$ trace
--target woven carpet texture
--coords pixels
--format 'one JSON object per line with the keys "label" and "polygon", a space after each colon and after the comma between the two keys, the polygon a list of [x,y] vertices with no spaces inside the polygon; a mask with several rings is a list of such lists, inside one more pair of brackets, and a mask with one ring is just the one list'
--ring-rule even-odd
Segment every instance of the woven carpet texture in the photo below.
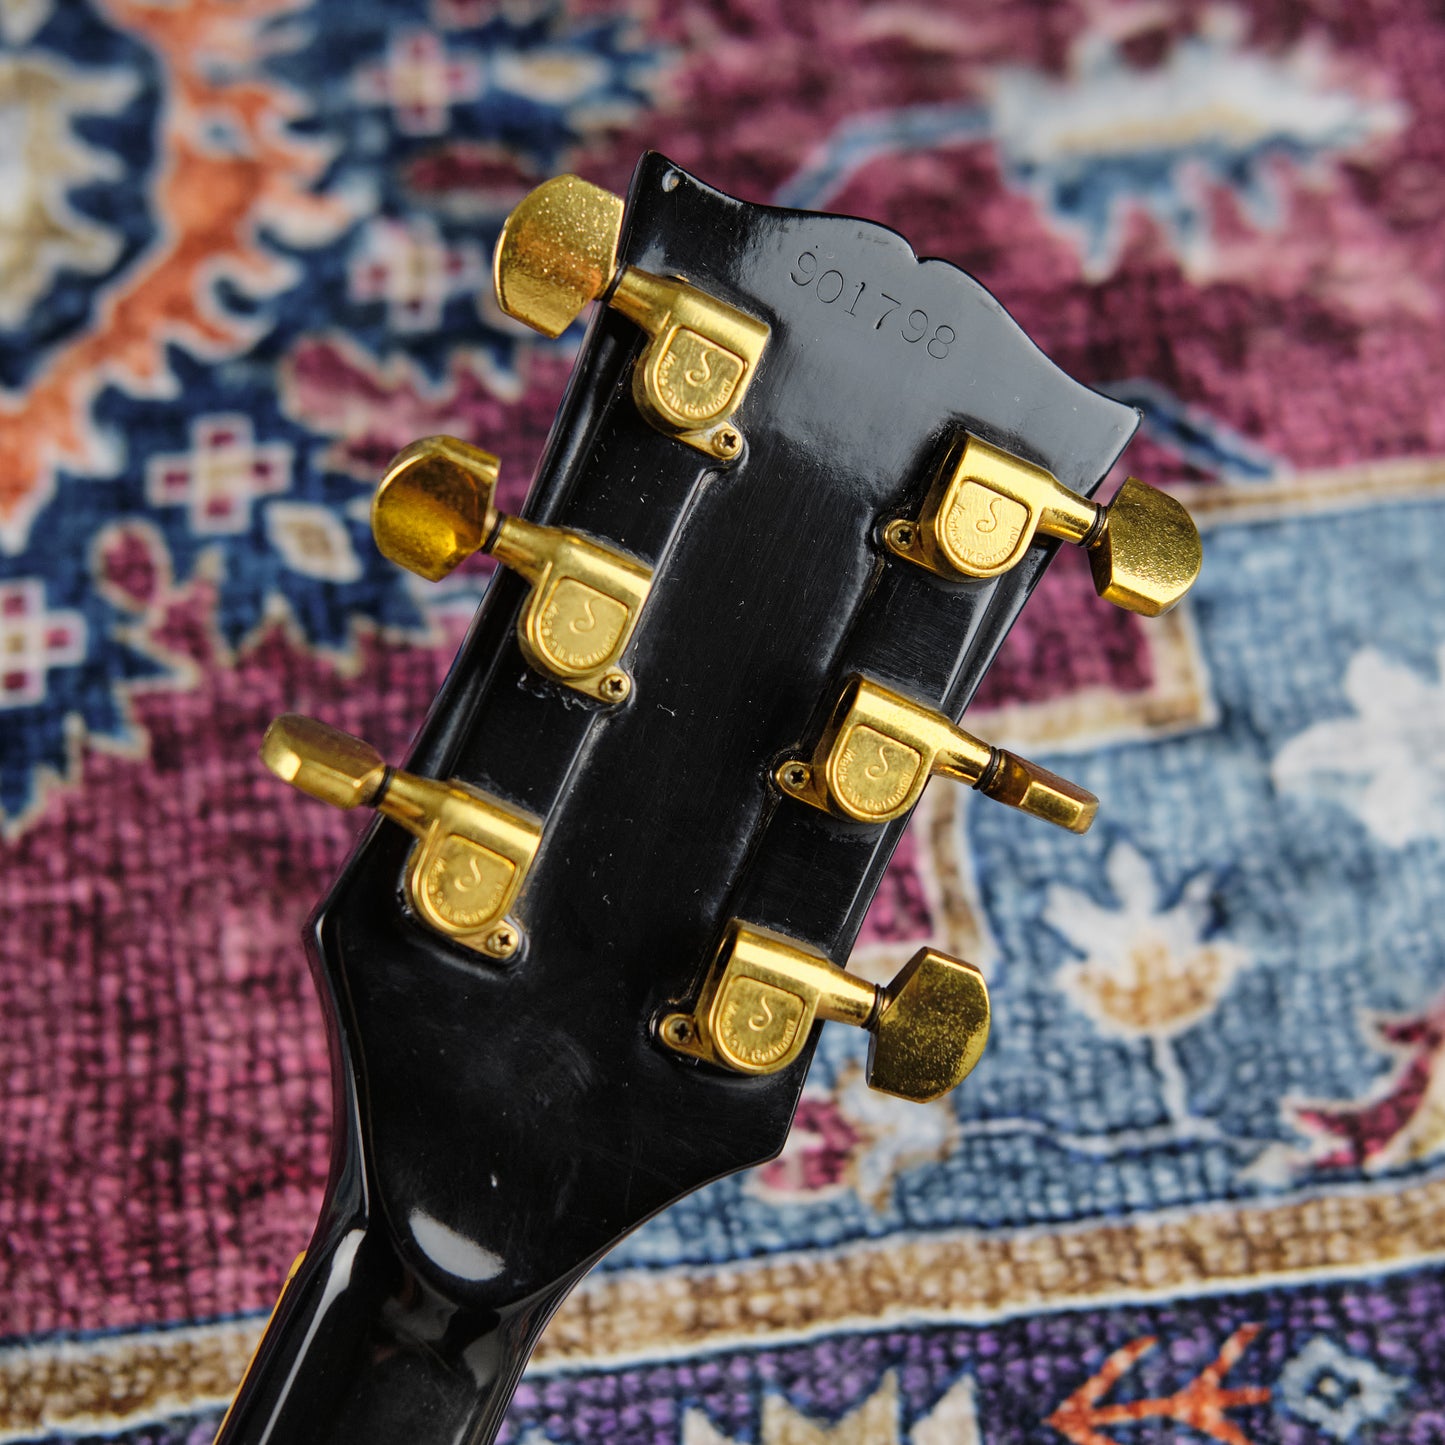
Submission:
{"label": "woven carpet texture", "polygon": [[976,1074],[947,1100],[915,1107],[867,1091],[859,1031],[828,1028],[783,1156],[690,1198],[625,1241],[557,1315],[517,1396],[503,1437],[513,1445],[878,1445],[1417,1442],[1445,1439],[1445,209],[1445,14],[1430,0],[969,0],[934,4],[814,0],[3,0],[0,37],[0,1441],[208,1442],[291,1260],[310,1234],[326,1172],[330,1100],[323,1023],[298,936],[360,826],[281,787],[256,764],[257,739],[276,712],[311,712],[403,755],[489,578],[476,566],[431,589],[380,558],[366,516],[380,466],[415,436],[452,431],[502,455],[504,506],[523,499],[578,344],[523,332],[491,300],[488,258],[506,212],[540,179],[568,169],[619,192],[647,147],[741,198],[868,216],[980,278],[1063,369],[1144,413],[1127,468],[1187,502],[1206,537],[1203,577],[1178,611],[1149,622],[1098,603],[1082,556],[1065,548],[1004,648],[969,723],[1098,792],[1105,810],[1087,838],[1063,837],[946,784],[929,789],[870,915],[854,966],[883,980],[925,941],[978,962],[991,981],[994,1037]]}

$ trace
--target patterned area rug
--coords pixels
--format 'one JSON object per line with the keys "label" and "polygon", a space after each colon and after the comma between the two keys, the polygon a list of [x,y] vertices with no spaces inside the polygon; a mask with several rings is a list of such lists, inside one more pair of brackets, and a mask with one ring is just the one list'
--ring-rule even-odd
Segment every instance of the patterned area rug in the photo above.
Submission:
{"label": "patterned area rug", "polygon": [[1062,838],[948,788],[931,789],[868,922],[861,963],[881,979],[926,939],[981,964],[997,1011],[989,1056],[954,1098],[915,1108],[867,1092],[857,1031],[828,1030],[788,1149],[773,1165],[710,1188],[629,1239],[558,1315],[513,1405],[507,1441],[794,1445],[1016,1441],[1421,1442],[1445,1439],[1445,782],[1445,21],[1430,0],[1075,0],[882,5],[813,0],[541,4],[517,0],[5,0],[0,15],[0,969],[0,1440],[208,1441],[291,1259],[310,1233],[325,1172],[329,1099],[322,1025],[297,934],[348,849],[353,823],[274,785],[253,758],[265,722],[291,707],[355,728],[395,756],[421,718],[487,576],[423,589],[375,553],[365,516],[380,462],[416,435],[453,430],[503,454],[509,506],[521,499],[577,344],[520,333],[487,299],[488,254],[506,210],[535,181],[567,167],[619,191],[647,145],[739,196],[876,217],[983,279],[1063,368],[1145,411],[1129,468],[1185,497],[1206,529],[1206,572],[1188,604],[1156,624],[1096,604],[1079,556],[1063,555],[1018,627],[976,713],[980,732],[1024,746],[1103,796],[1104,819],[1086,839]]}

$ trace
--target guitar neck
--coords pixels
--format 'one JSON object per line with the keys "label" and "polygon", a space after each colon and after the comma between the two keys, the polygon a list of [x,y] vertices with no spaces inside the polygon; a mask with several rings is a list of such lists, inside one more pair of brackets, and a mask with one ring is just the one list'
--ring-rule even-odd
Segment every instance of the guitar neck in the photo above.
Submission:
{"label": "guitar neck", "polygon": [[500,1309],[478,1313],[454,1307],[435,1293],[398,1258],[387,1230],[335,1220],[314,1241],[287,1286],[242,1387],[217,1436],[216,1445],[393,1445],[402,1438],[416,1445],[472,1445],[495,1437],[524,1366],[550,1315],[568,1291],[570,1280]]}
{"label": "guitar neck", "polygon": [[[460,1307],[442,1296],[401,1256],[394,1232],[372,1211],[355,1082],[342,1033],[333,1022],[332,1043],[335,1104],[332,1166],[324,1212],[305,1252],[295,1262],[238,1393],[221,1424],[214,1445],[393,1445],[402,1438],[416,1445],[479,1445],[494,1438],[534,1344],[577,1276],[553,1279],[482,1311]],[[317,978],[332,1021],[344,1017],[320,969]]]}

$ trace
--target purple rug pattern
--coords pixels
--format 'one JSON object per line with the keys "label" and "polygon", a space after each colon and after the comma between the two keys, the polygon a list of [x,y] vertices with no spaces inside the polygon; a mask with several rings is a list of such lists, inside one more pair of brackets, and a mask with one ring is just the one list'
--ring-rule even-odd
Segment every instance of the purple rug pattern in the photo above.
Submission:
{"label": "purple rug pattern", "polygon": [[789,1146],[776,1162],[690,1199],[625,1242],[557,1318],[515,1403],[508,1440],[736,1445],[1023,1440],[1422,1441],[1445,1434],[1440,1292],[1445,1271],[1445,494],[1445,21],[1427,0],[866,4],[851,0],[507,0],[13,0],[1,16],[0,291],[0,1440],[205,1441],[318,1206],[330,1109],[323,1027],[298,940],[304,917],[345,858],[355,823],[273,784],[253,756],[272,715],[299,709],[404,751],[489,577],[479,566],[426,590],[378,556],[365,516],[379,466],[414,436],[450,430],[501,454],[505,505],[522,500],[576,348],[518,331],[488,297],[488,258],[504,215],[531,184],[565,168],[620,191],[647,146],[741,197],[867,215],[980,277],[1063,368],[1143,411],[1128,469],[1185,497],[1206,530],[1206,571],[1187,605],[1154,623],[1099,605],[1077,554],[1058,559],[980,695],[977,728],[1043,758],[1104,797],[1101,825],[1067,844],[948,789],[930,789],[871,913],[855,966],[881,979],[925,940],[973,958],[988,974],[997,1016],[988,1058],[953,1099],[911,1110],[864,1088],[860,1039],[827,1032]]}

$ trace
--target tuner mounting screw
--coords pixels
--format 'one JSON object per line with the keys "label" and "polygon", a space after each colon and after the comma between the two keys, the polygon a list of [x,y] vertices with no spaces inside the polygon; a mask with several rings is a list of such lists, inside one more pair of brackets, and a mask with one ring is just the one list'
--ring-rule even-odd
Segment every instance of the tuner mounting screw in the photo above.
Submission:
{"label": "tuner mounting screw", "polygon": [[508,958],[517,951],[520,941],[517,929],[504,925],[491,931],[484,939],[481,946],[483,951],[489,956],[500,959]]}
{"label": "tuner mounting screw", "polygon": [[599,693],[604,700],[611,702],[619,702],[626,698],[630,691],[630,680],[625,673],[618,671],[607,674],[599,683]]}
{"label": "tuner mounting screw", "polygon": [[914,528],[911,522],[904,520],[894,520],[885,528],[884,537],[886,543],[893,551],[906,552],[912,548],[914,541]]}
{"label": "tuner mounting screw", "polygon": [[693,1039],[693,1024],[687,1016],[680,1014],[675,1014],[668,1017],[663,1024],[662,1031],[665,1041],[674,1046],[686,1046]]}
{"label": "tuner mounting screw", "polygon": [[741,450],[742,440],[740,433],[733,427],[724,427],[716,431],[713,438],[713,449],[718,458],[729,459],[737,456]]}
{"label": "tuner mounting screw", "polygon": [[805,787],[808,781],[809,771],[805,764],[798,763],[790,763],[783,766],[779,773],[780,780],[787,789],[800,790]]}

